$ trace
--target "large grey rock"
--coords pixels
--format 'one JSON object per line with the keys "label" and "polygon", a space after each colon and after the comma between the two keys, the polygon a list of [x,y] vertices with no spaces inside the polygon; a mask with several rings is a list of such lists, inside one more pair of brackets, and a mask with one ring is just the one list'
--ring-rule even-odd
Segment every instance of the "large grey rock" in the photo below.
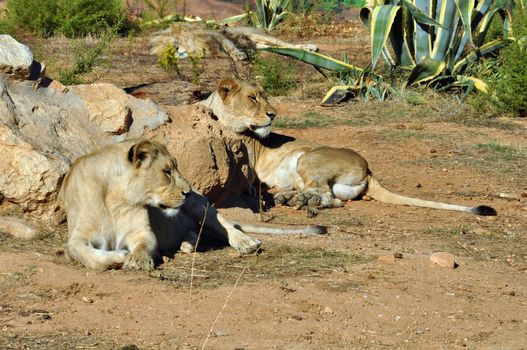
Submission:
{"label": "large grey rock", "polygon": [[4,34],[0,36],[0,74],[4,75],[8,75],[14,78],[23,80],[28,77],[30,72],[33,61],[33,55],[28,47],[20,43],[10,36]]}

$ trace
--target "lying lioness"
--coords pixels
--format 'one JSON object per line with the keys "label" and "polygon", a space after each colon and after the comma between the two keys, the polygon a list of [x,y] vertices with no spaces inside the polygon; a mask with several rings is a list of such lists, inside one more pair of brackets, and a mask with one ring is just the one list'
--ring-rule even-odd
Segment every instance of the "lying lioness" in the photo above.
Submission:
{"label": "lying lioness", "polygon": [[496,211],[492,208],[484,205],[472,207],[442,203],[409,197],[391,192],[382,186],[369,170],[367,161],[353,150],[346,148],[338,148],[319,145],[311,141],[304,141],[271,132],[272,124],[276,111],[268,102],[262,90],[256,86],[228,78],[220,81],[216,90],[204,101],[200,103],[211,108],[222,125],[237,132],[243,140],[249,151],[250,164],[260,181],[268,186],[281,189],[275,196],[275,203],[308,208],[318,207],[322,208],[339,207],[343,205],[343,201],[358,198],[364,195],[385,203],[408,205],[440,209],[463,211],[478,215],[496,215]]}
{"label": "lying lioness", "polygon": [[[180,248],[194,245],[202,222],[207,233],[228,240],[229,244],[242,253],[254,252],[262,242],[248,236],[230,223],[213,209],[204,197],[194,191],[178,171],[176,162],[163,145],[151,140],[129,140],[108,146],[76,160],[65,177],[59,195],[66,213],[69,233],[67,248],[68,256],[90,268],[101,270],[120,267],[131,269],[152,269],[158,256],[172,254]],[[325,229],[315,226],[299,229],[295,229],[248,225],[242,225],[239,229],[265,233],[299,233],[308,234],[323,233]]]}

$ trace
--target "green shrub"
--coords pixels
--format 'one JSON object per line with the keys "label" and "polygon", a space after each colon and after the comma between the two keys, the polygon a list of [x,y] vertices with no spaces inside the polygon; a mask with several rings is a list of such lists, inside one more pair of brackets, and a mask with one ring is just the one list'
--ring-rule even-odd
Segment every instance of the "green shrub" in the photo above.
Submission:
{"label": "green shrub", "polygon": [[8,0],[6,8],[7,10],[7,16],[5,21],[13,27],[30,31],[43,37],[48,37],[57,34],[62,34],[68,37],[79,37],[91,34],[97,35],[103,33],[108,27],[114,27],[118,24],[122,27],[117,29],[121,32],[126,30],[127,22],[122,19],[125,17],[122,4],[122,0]]}
{"label": "green shrub", "polygon": [[68,37],[82,37],[91,34],[98,34],[102,33],[109,27],[115,27],[121,20],[124,15],[122,8],[122,4],[121,0],[59,0],[59,25],[56,31]]}
{"label": "green shrub", "polygon": [[85,83],[83,76],[93,71],[96,66],[100,64],[100,58],[101,54],[108,50],[117,33],[116,28],[111,28],[106,30],[105,34],[101,37],[96,45],[92,47],[89,47],[85,44],[81,44],[75,48],[75,59],[73,64],[71,67],[65,68],[59,70],[59,80],[65,85],[72,85]]}
{"label": "green shrub", "polygon": [[500,107],[507,112],[516,116],[527,117],[527,26],[527,13],[520,11],[515,11],[513,18],[513,27],[515,31],[516,40],[512,42],[509,46],[501,50],[500,55],[501,65],[499,69],[500,78],[495,85],[495,94],[499,101]]}
{"label": "green shrub", "polygon": [[12,26],[28,30],[43,37],[48,37],[52,35],[58,26],[59,20],[57,15],[58,11],[58,0],[8,0],[6,5],[7,15],[7,21],[11,23]]}
{"label": "green shrub", "polygon": [[272,56],[264,58],[260,56],[255,56],[253,69],[254,69],[260,84],[266,92],[273,96],[288,95],[289,91],[294,88],[296,84],[293,79],[293,76],[295,72],[295,68],[290,64],[285,64],[277,56]]}

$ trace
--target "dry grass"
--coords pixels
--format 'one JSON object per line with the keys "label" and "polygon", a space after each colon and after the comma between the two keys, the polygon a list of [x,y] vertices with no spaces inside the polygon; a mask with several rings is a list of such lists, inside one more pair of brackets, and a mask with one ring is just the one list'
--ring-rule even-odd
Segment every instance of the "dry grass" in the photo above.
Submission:
{"label": "dry grass", "polygon": [[[226,285],[233,285],[238,278],[242,270],[246,269],[243,282],[260,282],[264,280],[280,280],[297,276],[314,277],[319,277],[329,271],[342,270],[343,266],[352,263],[364,263],[374,260],[373,256],[332,251],[320,248],[306,248],[289,245],[267,244],[261,253],[253,255],[241,256],[236,252],[223,250],[211,251],[197,256],[193,285],[200,288],[215,288]],[[189,277],[191,273],[192,257],[188,255],[179,254],[168,263],[161,266],[152,276],[182,288],[188,285]]]}

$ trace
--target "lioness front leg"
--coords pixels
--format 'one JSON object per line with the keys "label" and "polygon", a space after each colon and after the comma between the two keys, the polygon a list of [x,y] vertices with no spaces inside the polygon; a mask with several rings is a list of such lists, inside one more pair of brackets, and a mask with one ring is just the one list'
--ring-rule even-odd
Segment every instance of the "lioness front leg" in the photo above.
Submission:
{"label": "lioness front leg", "polygon": [[157,243],[154,233],[146,229],[142,231],[138,231],[128,234],[125,239],[125,244],[130,252],[126,257],[123,266],[126,269],[133,269],[150,271],[150,270],[154,269],[155,263],[155,259],[157,259],[159,254],[157,248]]}
{"label": "lioness front leg", "polygon": [[235,227],[228,221],[220,215],[214,207],[212,207],[206,198],[197,192],[193,192],[187,197],[182,210],[189,216],[199,223],[203,222],[206,229],[210,230],[212,234],[217,235],[221,238],[227,239],[231,246],[240,252],[245,254],[255,252],[261,244],[260,241],[247,235]]}

